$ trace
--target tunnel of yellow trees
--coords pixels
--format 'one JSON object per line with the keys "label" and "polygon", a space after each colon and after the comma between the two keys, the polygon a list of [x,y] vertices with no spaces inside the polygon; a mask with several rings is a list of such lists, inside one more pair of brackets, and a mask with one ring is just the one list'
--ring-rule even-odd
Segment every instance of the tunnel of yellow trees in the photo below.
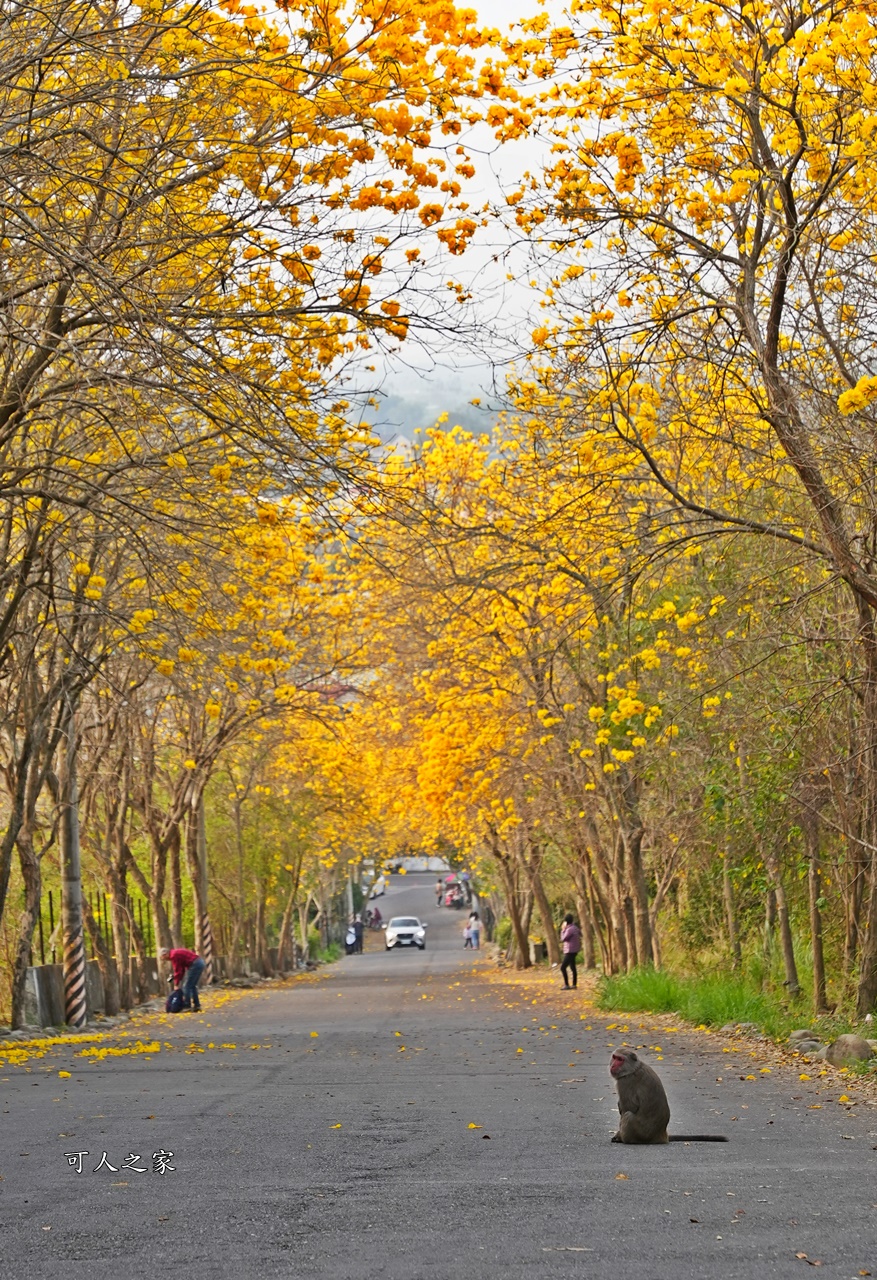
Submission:
{"label": "tunnel of yellow trees", "polygon": [[[0,1020],[22,1025],[28,969],[93,957],[116,1009],[138,1001],[143,958],[162,946],[191,945],[281,968],[325,950],[382,868],[422,855],[471,873],[502,955],[525,968],[539,939],[556,961],[558,923],[569,910],[582,922],[586,963],[607,976],[652,967],[686,975],[722,969],[790,1009],[870,1014],[877,999],[877,11],[870,2],[586,0],[533,6],[502,22],[444,0],[304,0],[298,5],[34,0],[3,19],[0,252]],[[401,377],[409,407],[389,428],[382,392]]]}

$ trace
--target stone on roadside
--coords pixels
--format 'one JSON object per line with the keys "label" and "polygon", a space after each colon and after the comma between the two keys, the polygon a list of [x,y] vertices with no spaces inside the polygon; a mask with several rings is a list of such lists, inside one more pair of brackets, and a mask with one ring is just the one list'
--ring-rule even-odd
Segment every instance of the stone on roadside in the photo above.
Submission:
{"label": "stone on roadside", "polygon": [[844,1066],[856,1061],[866,1060],[872,1056],[873,1051],[867,1040],[855,1034],[841,1034],[827,1049],[825,1055],[826,1060],[836,1066]]}
{"label": "stone on roadside", "polygon": [[812,1030],[794,1030],[789,1036],[787,1042],[789,1049],[801,1055],[813,1056],[823,1049],[824,1044]]}

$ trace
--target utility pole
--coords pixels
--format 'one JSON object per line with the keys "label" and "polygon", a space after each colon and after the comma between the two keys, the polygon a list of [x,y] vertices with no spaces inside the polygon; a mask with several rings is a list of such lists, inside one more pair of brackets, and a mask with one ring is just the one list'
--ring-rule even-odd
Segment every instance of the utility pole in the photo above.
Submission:
{"label": "utility pole", "polygon": [[66,1022],[75,1028],[84,1025],[87,1019],[85,955],[82,902],[80,837],[78,805],[77,764],[78,745],[76,730],[75,704],[67,693],[65,715],[65,736],[62,748],[60,799],[61,803],[60,830],[62,877],[63,972]]}

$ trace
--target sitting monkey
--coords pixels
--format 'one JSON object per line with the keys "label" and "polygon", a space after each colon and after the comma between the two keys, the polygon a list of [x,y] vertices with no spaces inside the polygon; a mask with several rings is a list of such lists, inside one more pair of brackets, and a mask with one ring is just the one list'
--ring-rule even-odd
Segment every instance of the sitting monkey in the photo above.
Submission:
{"label": "sitting monkey", "polygon": [[620,1124],[611,1142],[631,1144],[660,1144],[675,1141],[727,1141],[727,1137],[700,1135],[692,1136],[668,1135],[667,1129],[670,1117],[670,1110],[666,1094],[660,1079],[652,1068],[640,1060],[632,1050],[617,1049],[613,1052],[609,1069],[617,1087]]}

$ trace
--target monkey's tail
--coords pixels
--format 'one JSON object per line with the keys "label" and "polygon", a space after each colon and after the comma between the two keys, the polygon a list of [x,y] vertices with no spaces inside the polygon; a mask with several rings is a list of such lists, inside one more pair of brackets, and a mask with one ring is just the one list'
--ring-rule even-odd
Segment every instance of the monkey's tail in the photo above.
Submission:
{"label": "monkey's tail", "polygon": [[669,1136],[669,1142],[726,1142],[730,1140],[727,1137],[722,1135],[674,1135]]}

